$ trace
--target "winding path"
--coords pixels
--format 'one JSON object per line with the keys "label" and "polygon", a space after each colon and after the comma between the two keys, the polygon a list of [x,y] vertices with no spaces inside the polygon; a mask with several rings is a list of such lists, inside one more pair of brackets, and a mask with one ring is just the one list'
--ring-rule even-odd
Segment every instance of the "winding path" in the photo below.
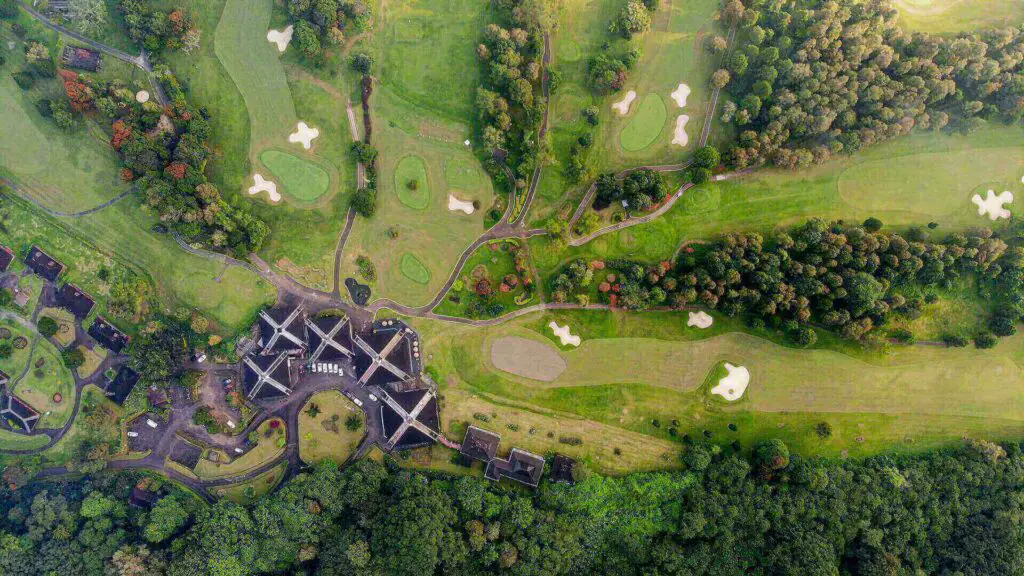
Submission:
{"label": "winding path", "polygon": [[30,202],[42,211],[51,216],[65,218],[77,218],[96,213],[117,203],[131,195],[137,190],[133,186],[114,197],[96,206],[85,210],[74,212],[64,212],[52,209],[46,206],[39,201],[32,195],[26,192],[14,182],[4,177],[0,176],[0,182],[14,190],[23,192],[20,196]]}
{"label": "winding path", "polygon": [[[545,102],[545,107],[541,125],[538,134],[538,143],[542,142],[547,132],[550,107],[550,80],[549,67],[551,60],[550,35],[545,31],[544,38],[544,52],[542,58],[542,91]],[[530,187],[519,214],[511,224],[515,226],[521,226],[535,197],[542,173],[542,165],[539,160],[532,178]]]}

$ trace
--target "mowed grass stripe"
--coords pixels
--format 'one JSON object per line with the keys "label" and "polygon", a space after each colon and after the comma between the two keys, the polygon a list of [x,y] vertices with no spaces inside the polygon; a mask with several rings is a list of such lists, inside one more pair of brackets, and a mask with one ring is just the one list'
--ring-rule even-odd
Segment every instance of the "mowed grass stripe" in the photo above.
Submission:
{"label": "mowed grass stripe", "polygon": [[296,113],[286,79],[284,69],[276,49],[266,38],[272,9],[272,0],[260,0],[255,2],[242,0],[227,0],[215,33],[215,52],[242,95],[249,113],[251,128],[251,154],[262,146],[280,140],[284,144],[288,135],[295,127],[297,122]]}

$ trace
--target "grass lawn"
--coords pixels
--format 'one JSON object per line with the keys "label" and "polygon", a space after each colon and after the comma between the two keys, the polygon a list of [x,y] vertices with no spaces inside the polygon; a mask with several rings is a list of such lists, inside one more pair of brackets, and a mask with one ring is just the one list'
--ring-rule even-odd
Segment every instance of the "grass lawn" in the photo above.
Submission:
{"label": "grass lawn", "polygon": [[101,389],[94,385],[89,385],[83,390],[81,410],[68,432],[56,445],[43,453],[44,465],[65,465],[86,442],[93,446],[112,441],[111,453],[118,453],[119,447],[123,446],[119,433],[119,422],[123,415],[122,408],[106,397]]}
{"label": "grass lawn", "polygon": [[729,181],[711,183],[688,191],[668,213],[649,223],[601,237],[581,247],[564,250],[552,249],[546,237],[531,239],[531,247],[543,277],[547,277],[562,264],[574,258],[632,258],[653,261],[669,258],[683,240],[707,239],[726,232],[745,230],[769,231],[781,225],[794,224],[811,217],[836,218],[859,221],[873,215],[891,227],[923,226],[932,220],[940,225],[935,235],[975,226],[994,226],[987,217],[979,217],[971,195],[990,188],[1024,194],[1020,179],[1024,171],[1024,155],[1020,155],[1024,134],[1019,129],[992,126],[964,136],[917,134],[874,147],[852,157],[841,157],[823,165],[800,171],[765,170]]}
{"label": "grass lawn", "polygon": [[[784,347],[754,335],[735,331],[738,323],[715,315],[715,327],[705,331],[685,327],[686,314],[576,311],[533,314],[492,328],[470,328],[423,320],[412,321],[429,353],[427,363],[439,372],[445,406],[442,412],[447,432],[452,423],[473,422],[477,413],[489,417],[493,430],[514,422],[524,442],[539,450],[570,448],[556,441],[564,428],[557,428],[554,439],[545,437],[553,425],[595,430],[581,435],[584,442],[571,453],[604,458],[599,468],[619,472],[632,467],[602,453],[617,442],[617,433],[627,432],[656,441],[648,452],[642,442],[630,449],[646,452],[629,456],[656,466],[668,443],[680,441],[684,433],[696,438],[707,430],[715,442],[727,444],[737,440],[746,448],[765,436],[779,436],[804,455],[864,455],[893,450],[912,450],[955,443],[963,435],[1011,440],[1021,436],[1024,335],[1005,339],[992,351],[927,347],[893,347],[886,351],[855,350],[824,335],[818,345],[834,347],[805,350]],[[491,344],[505,335],[552,343],[550,348],[564,359],[567,369],[552,382],[541,382],[502,372],[491,364]],[[747,367],[752,379],[744,397],[730,405],[708,396],[708,375],[725,360]],[[560,350],[546,326],[551,319],[568,326],[584,340],[578,349]],[[814,433],[814,425],[823,420],[832,424],[833,435],[825,441]]]}
{"label": "grass lawn", "polygon": [[1024,4],[1014,1],[984,0],[894,0],[892,5],[900,11],[900,21],[906,29],[913,31],[940,33],[951,33],[1019,25],[1024,17]]}
{"label": "grass lawn", "polygon": [[411,155],[403,158],[399,161],[394,171],[394,189],[397,193],[400,201],[407,207],[417,210],[424,210],[429,206],[431,196],[426,164],[422,157]]}
{"label": "grass lawn", "polygon": [[[363,419],[363,412],[338,391],[331,390],[319,393],[311,397],[307,402],[299,416],[299,445],[300,457],[310,465],[325,459],[330,459],[340,464],[345,463],[358,446],[365,434],[365,429],[362,422],[357,430],[348,430],[345,424],[346,418],[353,414]],[[320,409],[316,417],[309,416],[309,408],[314,404]]]}
{"label": "grass lawn", "polygon": [[489,3],[464,0],[429,1],[425,0],[399,0],[382,3],[374,39],[375,48],[379,53],[376,75],[390,88],[403,95],[407,100],[452,120],[467,121],[474,116],[473,103],[477,87],[480,83],[480,65],[474,51],[484,27],[489,20]]}
{"label": "grass lawn", "polygon": [[[445,281],[463,250],[484,231],[484,216],[494,201],[494,194],[478,160],[462,143],[469,134],[469,128],[465,125],[442,120],[427,110],[411,105],[385,86],[376,87],[373,97],[374,141],[380,151],[377,211],[371,219],[358,218],[346,246],[342,267],[342,277],[357,276],[356,256],[365,255],[374,263],[378,274],[376,282],[370,284],[374,292],[372,298],[389,297],[409,306],[427,303]],[[432,190],[428,206],[423,210],[414,210],[403,204],[396,189],[395,171],[400,160],[411,155],[421,157],[426,166],[426,179],[419,184]],[[404,275],[401,263],[405,254],[413,254],[429,270],[429,280],[426,286]],[[447,191],[458,187],[460,199],[479,202],[483,209],[471,215],[447,209]]]}
{"label": "grass lawn", "polygon": [[401,265],[401,270],[403,275],[407,278],[419,284],[427,284],[430,279],[430,272],[422,262],[414,255],[410,253],[402,254]]}
{"label": "grass lawn", "polygon": [[664,101],[661,96],[656,93],[650,93],[644,97],[637,107],[632,111],[632,116],[628,123],[619,135],[620,143],[623,149],[629,152],[636,152],[642,150],[651,144],[664,132],[667,113]]}
{"label": "grass lawn", "polygon": [[260,160],[280,183],[282,187],[282,192],[301,202],[312,202],[319,198],[328,191],[330,183],[330,177],[327,171],[320,167],[294,155],[276,150],[265,150],[260,155]]}
{"label": "grass lawn", "polygon": [[[0,327],[11,332],[11,339],[24,338],[30,343],[23,349],[15,348],[10,358],[0,359],[0,369],[9,375],[13,383],[11,387],[12,391],[39,412],[41,417],[37,425],[42,428],[61,428],[70,416],[74,405],[74,381],[70,372],[65,366],[57,349],[32,330],[10,320],[0,320]],[[54,402],[54,394],[62,395],[61,402]],[[38,340],[33,351],[32,342]]]}
{"label": "grass lawn", "polygon": [[83,346],[78,346],[85,358],[85,362],[82,366],[78,368],[78,373],[83,377],[87,377],[93,374],[100,366],[107,356],[106,350],[101,347],[97,346],[93,349]]}
{"label": "grass lawn", "polygon": [[40,448],[46,445],[49,439],[46,435],[36,435],[28,436],[5,430],[0,430],[0,450],[28,450]]}
{"label": "grass lawn", "polygon": [[[279,419],[272,418],[261,424],[256,431],[257,445],[241,456],[227,463],[218,463],[212,462],[205,458],[201,459],[194,471],[197,476],[203,479],[218,478],[242,474],[273,460],[284,452],[285,423]],[[279,426],[275,429],[271,428],[271,423],[277,421]]]}
{"label": "grass lawn", "polygon": [[287,470],[287,463],[283,463],[278,466],[267,471],[246,482],[215,488],[216,495],[227,499],[237,504],[247,505],[251,504],[272,491],[283,479]]}

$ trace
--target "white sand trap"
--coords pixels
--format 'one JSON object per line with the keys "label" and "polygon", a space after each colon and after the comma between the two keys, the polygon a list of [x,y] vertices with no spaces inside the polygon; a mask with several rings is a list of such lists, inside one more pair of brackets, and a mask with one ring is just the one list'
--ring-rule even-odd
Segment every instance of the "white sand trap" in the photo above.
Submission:
{"label": "white sand trap", "polygon": [[151,96],[149,92],[145,90],[141,90],[137,92],[135,97],[137,102],[141,103],[145,103],[149,101]]}
{"label": "white sand trap", "polygon": [[281,197],[277,190],[276,183],[264,179],[260,173],[254,173],[254,185],[247,190],[250,195],[255,195],[263,192],[267,192],[270,200],[275,203],[280,201]]}
{"label": "white sand trap", "polygon": [[268,31],[266,37],[269,42],[276,44],[279,52],[284,52],[292,39],[294,28],[291,24],[282,31],[272,29]]}
{"label": "white sand trap", "polygon": [[706,329],[712,326],[713,322],[713,317],[703,311],[699,311],[697,312],[689,312],[687,324],[688,327],[696,327],[700,329]]}
{"label": "white sand trap", "polygon": [[672,144],[684,147],[688,145],[688,136],[686,132],[686,125],[690,117],[686,115],[681,115],[677,117]]}
{"label": "white sand trap", "polygon": [[676,103],[679,108],[685,108],[687,99],[691,91],[688,85],[684,83],[680,83],[675,91],[671,93],[671,97]]}
{"label": "white sand trap", "polygon": [[1011,217],[1011,212],[1003,207],[1003,204],[1012,203],[1014,198],[1012,193],[1006,190],[997,196],[993,190],[988,190],[986,199],[983,200],[980,195],[976,194],[972,197],[972,202],[978,206],[978,214],[982,216],[987,214],[992,221],[1002,218],[1005,219]]}
{"label": "white sand trap", "polygon": [[495,367],[506,372],[531,379],[549,382],[554,380],[564,372],[567,366],[566,362],[555,348],[548,344],[516,336],[509,336],[496,339],[491,345],[491,360]]}
{"label": "white sand trap", "polygon": [[312,144],[312,140],[319,137],[320,133],[318,129],[309,127],[305,122],[300,121],[297,125],[296,132],[289,135],[289,142],[294,143],[301,143],[304,149],[309,150]]}
{"label": "white sand trap", "polygon": [[744,393],[749,383],[750,377],[749,371],[744,366],[735,366],[729,363],[725,363],[723,367],[727,370],[728,375],[720,379],[717,385],[711,389],[710,393],[719,395],[731,402],[739,399]]}
{"label": "white sand trap", "polygon": [[581,344],[581,340],[580,336],[571,334],[569,325],[563,326],[559,326],[556,322],[551,321],[548,326],[552,329],[553,333],[559,338],[563,346],[570,345],[577,347]]}
{"label": "white sand trap", "polygon": [[472,202],[458,199],[457,197],[450,193],[448,196],[448,209],[451,211],[461,211],[468,215],[473,214],[475,210]]}
{"label": "white sand trap", "polygon": [[626,115],[629,111],[630,106],[637,96],[635,91],[630,90],[621,101],[612,104],[612,107],[622,116]]}

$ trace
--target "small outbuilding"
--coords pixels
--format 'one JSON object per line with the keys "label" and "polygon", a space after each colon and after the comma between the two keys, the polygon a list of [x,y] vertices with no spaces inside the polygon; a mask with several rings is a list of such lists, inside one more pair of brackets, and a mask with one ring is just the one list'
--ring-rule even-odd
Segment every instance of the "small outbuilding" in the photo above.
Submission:
{"label": "small outbuilding", "polygon": [[65,47],[62,56],[62,63],[69,68],[92,72],[96,72],[100,70],[101,66],[101,54],[97,51],[82,47],[69,45]]}
{"label": "small outbuilding", "polygon": [[543,473],[545,460],[540,456],[517,448],[513,448],[507,460],[496,458],[489,462],[485,471],[485,478],[493,481],[497,481],[504,477],[534,488],[538,486]]}

